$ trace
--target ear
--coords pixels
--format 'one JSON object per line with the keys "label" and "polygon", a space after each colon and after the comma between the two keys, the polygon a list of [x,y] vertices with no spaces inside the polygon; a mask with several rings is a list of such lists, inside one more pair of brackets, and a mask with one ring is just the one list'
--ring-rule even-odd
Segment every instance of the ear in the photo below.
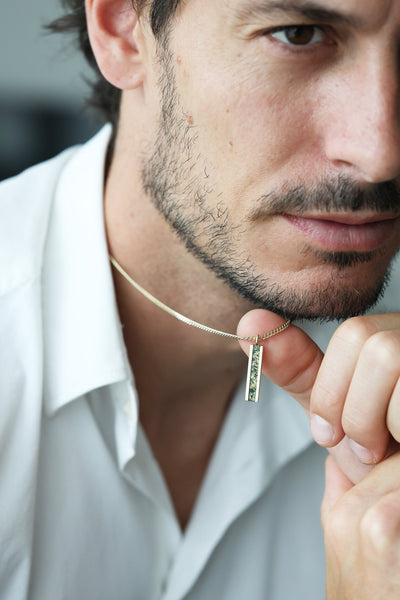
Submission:
{"label": "ear", "polygon": [[145,64],[147,55],[146,38],[142,29],[142,19],[139,19],[129,0],[85,0],[87,25],[90,42],[98,65],[103,75],[111,84],[120,89],[135,89],[143,83],[145,76]]}

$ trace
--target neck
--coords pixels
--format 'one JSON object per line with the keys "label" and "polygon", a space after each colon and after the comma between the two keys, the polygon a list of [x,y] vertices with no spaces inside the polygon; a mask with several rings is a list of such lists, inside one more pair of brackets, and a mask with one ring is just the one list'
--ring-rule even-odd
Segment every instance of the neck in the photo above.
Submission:
{"label": "neck", "polygon": [[[191,397],[206,394],[209,399],[216,394],[220,398],[225,398],[230,395],[231,390],[242,370],[243,358],[236,341],[225,337],[216,337],[215,333],[196,328],[187,323],[183,323],[148,299],[121,275],[117,268],[115,275],[115,282],[120,312],[124,325],[124,333],[132,366],[136,375],[136,382],[141,392],[141,398],[147,398],[146,404],[151,403],[151,398],[156,398],[159,403],[164,397],[170,406],[171,399],[185,398],[186,404]],[[155,368],[158,378],[150,377]]]}
{"label": "neck", "polygon": [[[235,333],[239,318],[253,306],[241,299],[196,258],[190,254],[169,225],[141,190],[140,174],[125,167],[123,161],[118,159],[118,139],[116,152],[107,181],[105,200],[106,226],[110,252],[135,281],[168,306],[196,321],[219,330]],[[215,381],[225,381],[225,391],[222,395],[225,403],[244,368],[244,358],[237,342],[200,331],[175,319],[143,297],[116,272],[115,287],[128,351],[136,379],[146,403],[153,403],[153,397],[162,403],[183,394],[189,399],[188,389],[208,389],[208,397],[216,389]],[[151,365],[159,376],[148,379],[148,356],[152,356]]]}
{"label": "neck", "polygon": [[155,306],[137,292],[117,271],[114,275],[121,320],[125,324],[124,335],[138,391],[140,420],[166,481],[180,523],[183,529],[188,521],[235,388],[245,369],[245,357],[239,349],[237,341],[219,337],[184,324]]}
{"label": "neck", "polygon": [[[237,341],[220,337],[184,324],[154,305],[133,288],[118,272],[114,271],[115,290],[128,354],[134,375],[139,398],[140,420],[166,480],[180,522],[183,528],[189,517],[233,393],[246,368],[246,360]],[[238,322],[243,313],[251,307],[238,297],[191,255],[142,191],[139,172],[124,162],[132,151],[118,153],[118,139],[105,190],[105,220],[110,253],[137,282],[154,296],[175,310],[196,321],[223,331],[235,333]]]}

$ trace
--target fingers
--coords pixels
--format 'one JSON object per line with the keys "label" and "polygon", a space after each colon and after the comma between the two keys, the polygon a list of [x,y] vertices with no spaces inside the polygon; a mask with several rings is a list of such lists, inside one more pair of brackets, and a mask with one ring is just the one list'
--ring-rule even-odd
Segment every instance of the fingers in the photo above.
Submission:
{"label": "fingers", "polygon": [[385,455],[389,439],[389,433],[386,423],[386,415],[399,374],[400,342],[400,336],[396,340],[392,332],[379,332],[367,340],[361,352],[348,392],[342,416],[342,425],[347,435],[360,446],[354,446],[355,451],[359,453],[364,462],[371,464],[379,462]]}
{"label": "fingers", "polygon": [[385,456],[390,433],[400,441],[400,388],[398,383],[400,375],[400,338],[399,315],[387,314],[350,319],[340,326],[331,340],[312,392],[311,403],[312,423],[312,432],[317,442],[326,447],[335,446],[346,434],[350,441],[353,451],[360,461],[367,464],[375,464]]}
{"label": "fingers", "polygon": [[399,452],[371,470],[359,484],[353,487],[340,470],[331,456],[326,462],[326,487],[322,510],[322,522],[324,531],[327,563],[327,599],[351,598],[363,600],[374,600],[379,597],[388,600],[394,600],[399,597],[400,581],[400,489],[399,485],[400,455]]}
{"label": "fingers", "polygon": [[[331,449],[341,467],[353,482],[358,482],[368,471],[364,465],[374,465],[398,449],[400,432],[400,314],[373,315],[349,319],[338,328],[329,345],[325,357],[317,346],[303,331],[292,324],[286,331],[263,342],[264,349],[263,372],[274,382],[298,400],[311,417],[311,431],[316,442]],[[252,336],[263,333],[280,326],[285,320],[269,311],[255,310],[246,314],[239,323],[238,334],[242,336]],[[248,353],[250,344],[242,341],[242,348]]]}
{"label": "fingers", "polygon": [[[323,357],[321,350],[303,331],[292,324],[287,330],[271,338],[261,342],[264,347],[263,372],[267,377],[286,391],[302,404],[303,408],[308,412],[311,392]],[[282,325],[286,321],[272,312],[262,310],[253,310],[246,314],[241,320],[238,326],[238,335],[246,337],[264,333]],[[248,355],[250,346],[248,342],[240,342],[243,349]]]}

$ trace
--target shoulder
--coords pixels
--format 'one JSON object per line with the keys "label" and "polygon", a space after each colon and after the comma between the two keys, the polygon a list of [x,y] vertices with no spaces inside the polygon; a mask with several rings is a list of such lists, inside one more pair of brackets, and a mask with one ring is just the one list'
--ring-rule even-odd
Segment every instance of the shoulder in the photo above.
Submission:
{"label": "shoulder", "polygon": [[54,158],[31,168],[16,176],[0,183],[0,297],[17,286],[37,275],[40,271],[43,251],[52,203],[60,174],[77,150],[77,148],[70,148]]}

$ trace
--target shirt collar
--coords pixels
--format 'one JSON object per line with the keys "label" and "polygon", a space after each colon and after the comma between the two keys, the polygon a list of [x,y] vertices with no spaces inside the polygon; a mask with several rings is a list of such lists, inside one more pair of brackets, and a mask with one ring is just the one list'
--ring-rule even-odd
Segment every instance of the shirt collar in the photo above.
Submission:
{"label": "shirt collar", "polygon": [[50,415],[68,403],[93,389],[131,378],[131,373],[125,350],[116,303],[105,234],[103,208],[103,189],[105,156],[111,133],[111,126],[107,125],[88,143],[74,151],[62,172],[56,189],[44,257],[43,280],[44,380],[44,404],[46,413]]}

